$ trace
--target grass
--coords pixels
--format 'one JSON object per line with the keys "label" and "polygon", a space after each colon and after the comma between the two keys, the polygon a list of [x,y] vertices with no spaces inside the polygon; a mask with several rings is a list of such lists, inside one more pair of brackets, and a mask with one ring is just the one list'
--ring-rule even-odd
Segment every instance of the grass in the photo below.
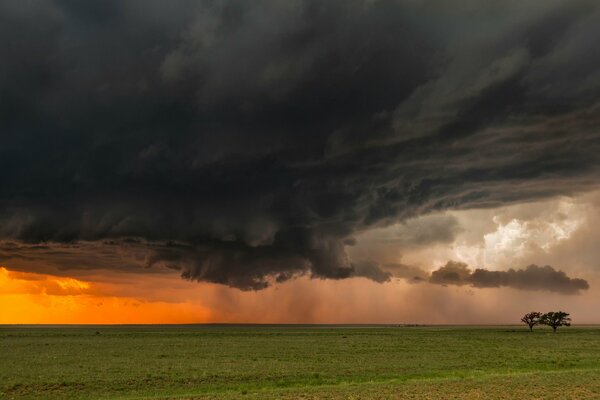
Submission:
{"label": "grass", "polygon": [[539,328],[532,333],[522,327],[340,327],[294,326],[245,327],[233,326],[160,326],[102,327],[0,327],[0,399],[222,399],[239,398],[256,399],[283,398],[328,399],[377,398],[418,399],[441,398],[472,399],[549,398],[600,399],[600,327],[561,328],[556,335],[548,329]]}

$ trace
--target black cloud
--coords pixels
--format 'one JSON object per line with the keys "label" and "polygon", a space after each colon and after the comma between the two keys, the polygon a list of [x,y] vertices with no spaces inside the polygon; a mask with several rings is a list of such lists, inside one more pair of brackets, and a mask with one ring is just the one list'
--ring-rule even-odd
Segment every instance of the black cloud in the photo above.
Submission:
{"label": "black cloud", "polygon": [[134,238],[148,244],[148,265],[164,264],[181,270],[186,278],[222,283],[251,290],[301,274],[327,278],[342,278],[358,274],[385,281],[385,272],[352,264],[344,250],[354,233],[439,209],[484,207],[588,190],[597,185],[600,162],[600,91],[599,60],[592,38],[599,34],[600,8],[592,1],[553,2],[521,1],[473,8],[467,0],[448,7],[430,2],[392,1],[187,1],[127,0],[121,1],[7,0],[0,3],[0,59],[0,238],[33,243],[74,243]]}

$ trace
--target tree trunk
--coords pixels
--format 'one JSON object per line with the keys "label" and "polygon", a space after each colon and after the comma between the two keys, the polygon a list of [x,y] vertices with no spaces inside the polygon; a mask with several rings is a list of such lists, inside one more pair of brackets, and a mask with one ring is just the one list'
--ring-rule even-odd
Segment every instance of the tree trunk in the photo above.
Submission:
{"label": "tree trunk", "polygon": [[552,329],[553,327],[553,332],[556,333],[557,327],[553,326]]}

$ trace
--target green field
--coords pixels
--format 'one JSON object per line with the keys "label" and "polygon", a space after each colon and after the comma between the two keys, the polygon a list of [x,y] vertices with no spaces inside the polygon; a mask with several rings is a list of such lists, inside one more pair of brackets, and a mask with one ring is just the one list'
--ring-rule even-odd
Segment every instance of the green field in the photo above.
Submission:
{"label": "green field", "polygon": [[526,398],[531,399],[600,399],[600,327],[562,327],[556,335],[542,327],[530,334],[525,327],[391,327],[271,326],[157,326],[101,327],[0,327],[0,399],[228,399],[311,398],[346,399],[361,398],[435,399],[439,398],[492,399]]}

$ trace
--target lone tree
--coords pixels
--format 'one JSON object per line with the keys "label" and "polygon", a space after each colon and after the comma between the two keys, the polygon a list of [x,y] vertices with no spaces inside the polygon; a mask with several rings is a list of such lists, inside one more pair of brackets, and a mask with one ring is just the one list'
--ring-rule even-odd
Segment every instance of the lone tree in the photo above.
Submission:
{"label": "lone tree", "polygon": [[571,318],[568,316],[571,314],[561,311],[555,312],[549,312],[542,315],[539,322],[542,324],[552,327],[555,334],[557,329],[557,328],[561,326],[571,326]]}
{"label": "lone tree", "polygon": [[540,312],[529,312],[522,317],[521,320],[523,322],[529,326],[530,331],[532,331],[534,326],[540,323],[540,318],[542,317],[542,313]]}

